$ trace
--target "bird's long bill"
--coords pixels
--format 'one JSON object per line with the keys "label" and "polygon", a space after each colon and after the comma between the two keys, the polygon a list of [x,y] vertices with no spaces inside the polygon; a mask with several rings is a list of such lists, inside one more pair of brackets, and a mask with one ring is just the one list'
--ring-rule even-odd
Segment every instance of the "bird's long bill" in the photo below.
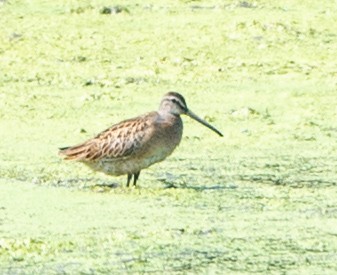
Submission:
{"label": "bird's long bill", "polygon": [[223,134],[214,127],[205,121],[189,110],[186,112],[186,116],[187,114],[188,116],[202,124],[215,132],[220,136],[223,136]]}

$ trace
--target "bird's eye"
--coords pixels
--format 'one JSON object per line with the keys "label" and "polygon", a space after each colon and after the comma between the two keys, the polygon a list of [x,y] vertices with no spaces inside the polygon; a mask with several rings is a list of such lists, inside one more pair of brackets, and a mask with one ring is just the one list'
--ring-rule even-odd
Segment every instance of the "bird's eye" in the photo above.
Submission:
{"label": "bird's eye", "polygon": [[170,100],[174,103],[177,103],[177,100],[173,98],[173,99]]}

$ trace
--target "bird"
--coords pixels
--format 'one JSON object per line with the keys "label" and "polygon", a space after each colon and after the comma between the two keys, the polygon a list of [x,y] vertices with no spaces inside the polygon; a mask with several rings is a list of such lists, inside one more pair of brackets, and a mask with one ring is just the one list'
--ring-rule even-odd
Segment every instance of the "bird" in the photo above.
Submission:
{"label": "bird", "polygon": [[133,176],[133,186],[136,186],[141,170],[145,169],[154,164],[162,161],[170,155],[179,144],[182,138],[183,126],[181,115],[186,115],[202,124],[221,136],[224,136],[221,132],[207,122],[196,115],[189,109],[183,96],[176,92],[167,92],[162,99],[158,111],[149,112],[143,115],[122,121],[103,131],[93,138],[75,146],[59,148],[59,155],[66,160],[72,160],[81,162],[88,166],[93,170],[114,176],[127,175],[127,181],[126,186],[129,187]]}

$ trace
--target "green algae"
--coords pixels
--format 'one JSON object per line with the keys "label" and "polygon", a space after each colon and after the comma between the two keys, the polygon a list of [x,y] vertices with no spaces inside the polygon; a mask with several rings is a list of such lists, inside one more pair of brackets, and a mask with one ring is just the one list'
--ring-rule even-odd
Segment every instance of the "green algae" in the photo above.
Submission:
{"label": "green algae", "polygon": [[[124,1],[122,5],[105,1],[8,1],[0,4],[0,81],[0,272],[6,274],[35,274],[166,273],[183,274],[190,273],[333,274],[337,271],[336,208],[337,134],[335,122],[337,113],[335,95],[337,82],[334,56],[337,49],[336,36],[336,4],[305,0],[296,2],[248,1]],[[225,137],[220,138],[189,119],[184,117],[184,140],[170,158],[141,172],[138,189],[125,189],[125,177],[115,178],[93,173],[81,164],[63,162],[57,155],[57,148],[81,142],[116,122],[157,108],[162,95],[169,90],[177,90],[184,95],[190,108],[222,131]],[[102,13],[103,10],[114,10],[119,5],[121,12]]]}

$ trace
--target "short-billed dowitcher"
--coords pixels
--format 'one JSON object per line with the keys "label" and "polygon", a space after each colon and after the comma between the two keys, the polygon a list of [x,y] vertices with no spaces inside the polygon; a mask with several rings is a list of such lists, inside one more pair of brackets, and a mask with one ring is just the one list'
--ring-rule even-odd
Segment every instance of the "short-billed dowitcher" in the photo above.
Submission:
{"label": "short-billed dowitcher", "polygon": [[127,174],[127,188],[133,176],[133,185],[136,185],[141,170],[146,168],[153,164],[161,161],[170,155],[180,142],[182,137],[183,125],[180,115],[185,114],[222,136],[222,133],[188,109],[184,97],[178,93],[174,92],[169,92],[163,97],[158,111],[151,112],[137,117],[126,120],[112,126],[95,137],[79,145],[71,147],[60,148],[59,154],[63,156],[68,160],[74,160],[82,162],[94,170],[103,172],[107,174],[116,176],[120,175]]}

